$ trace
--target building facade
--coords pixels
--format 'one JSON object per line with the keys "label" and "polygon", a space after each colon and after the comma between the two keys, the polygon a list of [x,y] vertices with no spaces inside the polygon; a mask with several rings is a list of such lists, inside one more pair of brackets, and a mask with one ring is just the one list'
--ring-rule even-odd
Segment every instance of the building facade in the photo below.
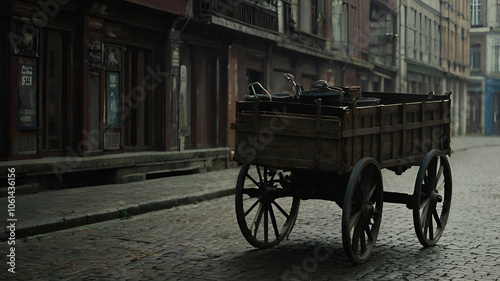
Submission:
{"label": "building facade", "polygon": [[470,58],[471,74],[469,82],[468,101],[469,105],[468,110],[468,120],[467,127],[468,133],[474,134],[476,133],[490,135],[500,135],[500,1],[496,0],[470,0],[470,19],[471,23],[470,40]]}
{"label": "building facade", "polygon": [[468,1],[440,1],[420,0],[410,1],[400,0],[400,6],[399,31],[401,48],[399,58],[401,75],[400,80],[400,91],[411,93],[427,93],[431,91],[437,93],[452,92],[453,107],[452,118],[452,133],[456,135],[465,134],[466,111],[467,81],[470,72],[468,58],[469,54],[468,45],[469,36]]}
{"label": "building facade", "polygon": [[9,0],[0,3],[0,29],[6,35],[0,44],[1,76],[0,116],[10,122],[0,124],[0,157],[5,160],[43,158],[52,156],[81,157],[114,155],[148,151],[171,152],[234,148],[234,135],[229,126],[235,120],[235,103],[246,95],[248,83],[259,81],[269,92],[292,91],[291,85],[283,79],[283,73],[291,73],[307,90],[315,80],[326,80],[331,85],[356,85],[367,91],[423,93],[431,91],[438,93],[453,91],[454,107],[453,118],[455,134],[463,133],[460,128],[465,119],[461,113],[467,90],[468,65],[469,1],[391,0],[262,0],[183,0],[167,1],[137,0],[63,1]]}
{"label": "building facade", "polygon": [[169,137],[173,129],[171,114],[175,101],[172,95],[172,77],[175,73],[172,54],[166,50],[173,45],[178,19],[186,16],[186,1],[104,1],[3,1],[0,7],[5,37],[2,41],[2,79],[6,79],[2,96],[2,114],[9,120],[7,128],[2,127],[1,158],[15,159],[73,155],[86,156],[142,150],[168,150],[177,148],[177,142]]}

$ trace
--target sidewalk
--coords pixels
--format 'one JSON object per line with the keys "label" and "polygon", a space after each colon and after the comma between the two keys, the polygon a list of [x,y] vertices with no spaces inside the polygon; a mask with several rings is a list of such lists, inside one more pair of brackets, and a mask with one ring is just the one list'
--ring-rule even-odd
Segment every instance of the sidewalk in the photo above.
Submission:
{"label": "sidewalk", "polygon": [[[198,202],[233,194],[239,169],[234,169],[155,179],[122,184],[116,184],[60,190],[51,190],[33,194],[16,196],[15,200],[16,238],[20,238],[84,225],[99,222],[121,218]],[[451,145],[453,151],[457,152],[478,147],[500,146],[500,137],[473,136],[469,137],[453,137]],[[3,228],[7,225],[8,205],[7,198],[0,198],[0,220]],[[7,233],[7,229],[0,233],[0,240],[5,240]]]}
{"label": "sidewalk", "polygon": [[[15,197],[16,238],[20,238],[79,226],[88,224],[121,218],[198,202],[233,194],[239,169],[228,169],[218,171],[155,179],[122,184],[115,184],[59,190],[49,190],[33,194],[19,195]],[[0,241],[5,240],[6,231],[2,229],[7,225],[8,203],[7,198],[0,198],[0,217],[2,228],[0,235]]]}

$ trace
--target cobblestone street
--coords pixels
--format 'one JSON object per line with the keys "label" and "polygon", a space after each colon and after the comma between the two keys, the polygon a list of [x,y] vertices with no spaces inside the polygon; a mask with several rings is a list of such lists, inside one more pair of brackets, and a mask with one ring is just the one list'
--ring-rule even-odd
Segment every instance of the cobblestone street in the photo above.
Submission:
{"label": "cobblestone street", "polygon": [[[248,244],[239,230],[234,211],[234,198],[230,196],[205,202],[87,226],[28,238],[16,241],[16,274],[7,273],[5,264],[8,246],[6,242],[0,243],[3,264],[0,279],[5,280],[69,280],[455,280],[500,280],[500,186],[500,146],[469,149],[456,152],[449,158],[453,176],[453,196],[450,217],[443,235],[435,247],[423,248],[414,233],[412,212],[403,205],[385,203],[381,228],[374,251],[366,264],[354,266],[349,263],[344,253],[341,234],[341,209],[333,202],[318,200],[302,201],[295,226],[288,239],[277,246],[267,250],[256,250]],[[399,176],[387,170],[383,171],[384,190],[412,194],[418,166]]]}

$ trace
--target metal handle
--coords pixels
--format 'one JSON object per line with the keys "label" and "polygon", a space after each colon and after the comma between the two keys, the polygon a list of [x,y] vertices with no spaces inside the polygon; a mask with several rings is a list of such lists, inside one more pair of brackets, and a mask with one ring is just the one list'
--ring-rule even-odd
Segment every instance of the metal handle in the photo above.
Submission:
{"label": "metal handle", "polygon": [[266,94],[269,96],[270,100],[272,100],[272,97],[270,93],[258,82],[253,82],[248,85],[249,92],[251,88],[251,92],[252,91],[254,96],[257,96],[257,94],[255,90],[255,86],[259,86],[264,92]]}
{"label": "metal handle", "polygon": [[293,75],[289,73],[285,73],[284,76],[284,77],[288,82],[293,84],[295,93],[296,91],[296,96],[300,96],[302,93],[302,89],[303,89],[301,85],[296,83],[294,80],[294,76]]}

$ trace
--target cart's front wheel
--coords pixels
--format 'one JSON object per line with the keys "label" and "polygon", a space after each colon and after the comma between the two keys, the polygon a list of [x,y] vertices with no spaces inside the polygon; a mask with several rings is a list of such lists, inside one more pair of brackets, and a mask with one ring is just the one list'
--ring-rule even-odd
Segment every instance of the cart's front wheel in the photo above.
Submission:
{"label": "cart's front wheel", "polygon": [[241,231],[243,235],[250,244],[258,248],[267,248],[272,247],[280,243],[291,231],[297,217],[300,202],[299,198],[293,196],[290,190],[290,172],[285,172],[280,170],[246,164],[244,164],[241,168],[238,178],[236,188],[235,204],[237,220]]}
{"label": "cart's front wheel", "polygon": [[452,180],[450,167],[446,156],[440,150],[433,150],[428,153],[420,167],[417,177],[413,197],[413,214],[415,231],[420,242],[424,247],[434,246],[441,236],[447,222],[451,204],[452,190]]}
{"label": "cart's front wheel", "polygon": [[342,237],[344,250],[349,261],[355,264],[360,264],[366,262],[374,246],[377,239],[380,227],[382,215],[383,197],[383,191],[382,178],[379,166],[375,159],[366,157],[360,160],[356,165],[349,178],[344,198],[342,220]]}

